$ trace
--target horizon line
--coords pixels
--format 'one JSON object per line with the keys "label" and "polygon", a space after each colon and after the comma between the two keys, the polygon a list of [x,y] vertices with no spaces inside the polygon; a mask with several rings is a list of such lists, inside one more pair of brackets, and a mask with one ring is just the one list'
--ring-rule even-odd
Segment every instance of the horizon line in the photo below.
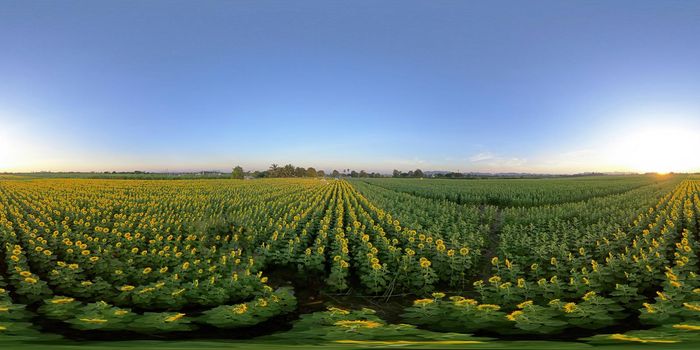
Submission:
{"label": "horizon line", "polygon": [[[655,172],[623,171],[589,171],[565,173],[563,172],[545,172],[501,171],[497,172],[489,171],[471,171],[427,170],[416,168],[409,171],[420,170],[424,173],[441,174],[488,175],[528,175],[565,176],[588,175],[642,175],[655,174],[659,175],[672,174],[698,174],[700,171],[670,172],[665,173]],[[36,174],[134,174],[138,172],[145,174],[191,174],[212,173],[227,174],[231,172],[226,170],[216,169],[178,170],[160,170],[156,171],[142,170],[134,169],[136,170],[99,170],[85,171],[63,170],[59,171],[49,170],[27,171],[0,171],[0,174],[7,175]],[[364,171],[369,174],[392,175],[392,171],[369,171],[362,169],[359,170],[346,168],[341,170],[335,169],[329,171],[312,167],[318,170],[322,170],[327,173],[332,173],[333,170],[337,170],[342,174],[350,174],[343,171],[345,170],[356,171]],[[244,168],[244,172],[268,171],[268,169],[261,170],[257,169],[245,170]],[[404,173],[408,171],[400,171]]]}

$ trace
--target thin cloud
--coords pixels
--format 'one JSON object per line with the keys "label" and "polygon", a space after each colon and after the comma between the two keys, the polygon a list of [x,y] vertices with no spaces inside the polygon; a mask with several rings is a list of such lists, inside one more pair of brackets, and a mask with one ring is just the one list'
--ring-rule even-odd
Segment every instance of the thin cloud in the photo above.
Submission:
{"label": "thin cloud", "polygon": [[471,164],[471,168],[476,171],[524,171],[523,166],[527,164],[528,160],[525,158],[499,155],[491,152],[480,152],[466,159]]}
{"label": "thin cloud", "polygon": [[488,160],[492,160],[496,158],[495,155],[489,152],[481,152],[470,157],[467,159],[471,162],[482,162]]}

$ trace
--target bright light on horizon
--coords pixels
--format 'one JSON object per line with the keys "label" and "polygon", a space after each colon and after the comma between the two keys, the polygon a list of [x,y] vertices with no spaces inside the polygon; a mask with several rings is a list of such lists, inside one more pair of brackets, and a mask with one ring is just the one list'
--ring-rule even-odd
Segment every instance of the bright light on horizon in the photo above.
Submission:
{"label": "bright light on horizon", "polygon": [[23,155],[20,151],[17,143],[7,130],[3,129],[4,130],[0,130],[0,171],[10,171],[15,170],[23,164],[21,164]]}
{"label": "bright light on horizon", "polygon": [[609,159],[610,163],[623,167],[628,170],[642,173],[651,172],[662,174],[673,172],[692,172],[700,168],[700,158],[697,154],[697,150],[700,149],[700,139],[698,131],[673,127],[659,126],[657,127],[647,127],[639,129],[632,129],[615,140],[610,147]]}

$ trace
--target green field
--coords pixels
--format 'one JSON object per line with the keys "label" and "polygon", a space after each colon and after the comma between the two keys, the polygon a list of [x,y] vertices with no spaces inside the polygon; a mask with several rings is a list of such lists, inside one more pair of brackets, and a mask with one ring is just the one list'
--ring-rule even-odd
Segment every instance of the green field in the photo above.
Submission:
{"label": "green field", "polygon": [[252,180],[102,179],[4,175],[0,182],[0,344],[4,348],[26,347],[85,348],[147,347],[163,349],[277,347],[362,348],[386,347],[447,348],[628,348],[634,346],[689,348],[700,345],[700,290],[698,250],[700,246],[700,177],[683,175],[592,176],[533,179],[258,179]]}

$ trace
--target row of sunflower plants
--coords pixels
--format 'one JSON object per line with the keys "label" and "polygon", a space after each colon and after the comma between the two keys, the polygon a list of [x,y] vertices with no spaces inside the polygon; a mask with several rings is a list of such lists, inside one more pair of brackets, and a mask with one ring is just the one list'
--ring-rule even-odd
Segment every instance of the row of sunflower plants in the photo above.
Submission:
{"label": "row of sunflower plants", "polygon": [[[649,323],[660,324],[670,321],[680,321],[699,315],[700,305],[694,302],[698,300],[697,259],[695,255],[698,218],[697,199],[700,188],[697,181],[683,181],[642,218],[633,222],[627,235],[621,235],[617,239],[630,242],[620,253],[611,253],[600,263],[594,260],[580,268],[569,270],[568,280],[562,280],[556,275],[537,275],[538,265],[529,265],[530,274],[541,278],[533,283],[518,264],[508,259],[491,258],[494,275],[487,279],[475,281],[474,286],[479,296],[478,301],[457,296],[450,298],[451,302],[445,301],[442,293],[433,294],[434,298],[419,299],[407,310],[406,317],[409,322],[423,324],[434,329],[469,331],[484,330],[501,332],[506,321],[515,323],[516,332],[558,333],[570,328],[600,329],[615,324],[621,320],[635,315],[649,291],[659,287],[665,278],[663,291],[656,291],[656,303],[643,303],[641,320]],[[590,258],[583,247],[578,252],[579,264],[584,264],[581,260]],[[674,262],[673,268],[661,265],[670,256]],[[555,269],[559,261],[553,256],[549,262]],[[506,332],[511,332],[512,327],[506,327]]]}
{"label": "row of sunflower plants", "polygon": [[[301,199],[310,196],[322,204],[325,188],[317,182],[282,184],[275,183],[247,187],[232,183],[179,182],[98,182],[74,181],[15,183],[1,186],[0,232],[12,287],[19,299],[35,305],[55,294],[60,296],[40,308],[40,312],[60,315],[52,307],[76,305],[70,314],[78,316],[63,320],[78,328],[121,329],[127,323],[132,330],[148,331],[154,322],[158,331],[176,331],[189,329],[190,318],[178,311],[183,308],[192,309],[228,305],[262,295],[269,288],[261,270],[265,265],[265,257],[255,250],[261,235],[276,227],[293,232],[312,212]],[[293,309],[293,296],[287,294],[263,297],[249,307],[258,313],[244,315],[247,325]],[[199,323],[208,323],[201,317]]]}
{"label": "row of sunflower plants", "polygon": [[191,315],[176,311],[138,313],[129,308],[115,306],[103,301],[85,304],[71,297],[58,296],[45,300],[43,305],[37,310],[48,318],[66,323],[69,327],[81,330],[124,331],[131,331],[148,334],[155,333],[190,331],[196,329],[197,325],[207,325],[224,329],[238,328],[259,324],[276,316],[292,312],[296,307],[296,300],[289,289],[281,289],[274,291],[266,289],[263,293],[259,293],[253,300],[232,305],[222,305]]}

